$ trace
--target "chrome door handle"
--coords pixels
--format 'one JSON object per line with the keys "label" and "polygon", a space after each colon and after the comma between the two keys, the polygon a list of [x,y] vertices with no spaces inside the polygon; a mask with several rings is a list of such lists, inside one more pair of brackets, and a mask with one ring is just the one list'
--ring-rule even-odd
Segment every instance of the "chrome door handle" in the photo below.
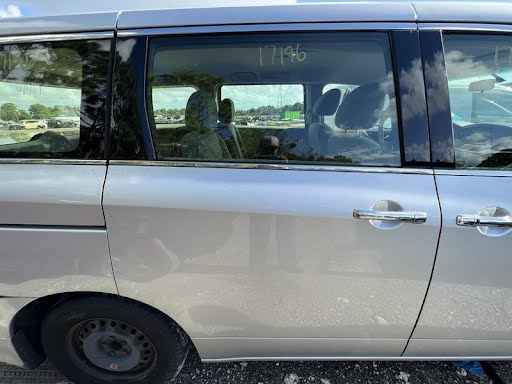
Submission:
{"label": "chrome door handle", "polygon": [[471,227],[484,226],[506,228],[512,228],[512,216],[504,216],[498,217],[474,215],[462,214],[456,216],[456,224],[459,226],[467,226]]}
{"label": "chrome door handle", "polygon": [[427,220],[427,215],[425,212],[403,211],[387,211],[365,210],[354,210],[353,215],[354,219],[369,220],[375,220],[397,222],[403,222],[417,224],[423,223]]}

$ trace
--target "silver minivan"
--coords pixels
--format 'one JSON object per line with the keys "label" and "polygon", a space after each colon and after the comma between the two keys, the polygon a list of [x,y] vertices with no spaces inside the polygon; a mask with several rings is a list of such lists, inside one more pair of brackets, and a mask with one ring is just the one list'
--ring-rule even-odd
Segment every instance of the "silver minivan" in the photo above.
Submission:
{"label": "silver minivan", "polygon": [[[33,369],[46,358],[76,383],[160,383],[175,378],[193,345],[204,362],[243,360],[339,360],[510,359],[512,355],[512,214],[512,97],[512,4],[429,2],[320,3],[290,0],[233,2],[179,1],[169,10],[145,1],[148,10],[120,9],[94,13],[0,19],[0,361]],[[7,129],[29,119],[46,121],[46,128]]]}

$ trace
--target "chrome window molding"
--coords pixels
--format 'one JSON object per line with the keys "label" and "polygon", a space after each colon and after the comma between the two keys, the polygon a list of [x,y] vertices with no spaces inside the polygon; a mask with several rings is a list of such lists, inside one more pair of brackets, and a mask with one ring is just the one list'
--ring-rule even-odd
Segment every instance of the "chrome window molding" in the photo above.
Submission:
{"label": "chrome window molding", "polygon": [[117,165],[126,166],[147,166],[170,167],[208,168],[239,169],[270,170],[303,171],[340,172],[376,173],[415,174],[432,175],[433,171],[428,169],[381,167],[359,166],[313,165],[306,164],[302,165],[298,164],[288,164],[242,163],[205,162],[185,161],[177,161],[127,160],[110,160],[109,165],[113,166]]}
{"label": "chrome window molding", "polygon": [[0,37],[0,44],[18,43],[45,42],[59,41],[80,40],[87,40],[102,39],[113,38],[114,34],[113,32],[77,32],[77,33],[37,34],[24,35],[14,36],[8,36]]}
{"label": "chrome window molding", "polygon": [[486,24],[464,23],[430,23],[427,22],[423,23],[418,23],[418,30],[431,30],[454,31],[458,31],[465,32],[463,31],[474,32],[512,32],[512,25],[506,24]]}
{"label": "chrome window molding", "polygon": [[117,37],[124,37],[147,36],[192,34],[209,33],[224,33],[255,32],[278,31],[341,31],[355,30],[360,31],[365,30],[370,31],[393,30],[417,30],[417,26],[415,23],[403,22],[394,22],[390,23],[376,22],[344,23],[324,23],[317,23],[259,24],[227,25],[200,26],[186,27],[173,27],[151,28],[123,30],[118,30]]}
{"label": "chrome window molding", "polygon": [[487,170],[481,169],[434,169],[434,175],[466,176],[491,177],[512,177],[512,167],[508,170],[500,169],[485,169]]}
{"label": "chrome window molding", "polygon": [[0,165],[5,164],[40,164],[63,165],[105,165],[107,164],[106,160],[102,160],[76,159],[39,159],[17,158],[0,158]]}

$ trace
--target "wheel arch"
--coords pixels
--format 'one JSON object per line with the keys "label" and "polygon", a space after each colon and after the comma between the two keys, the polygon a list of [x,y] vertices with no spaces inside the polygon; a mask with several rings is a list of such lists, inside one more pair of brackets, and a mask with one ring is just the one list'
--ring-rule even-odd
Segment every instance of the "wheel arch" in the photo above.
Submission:
{"label": "wheel arch", "polygon": [[62,302],[75,299],[81,297],[91,297],[104,296],[120,298],[141,304],[161,314],[171,322],[177,324],[188,338],[191,345],[195,345],[187,332],[178,322],[162,311],[146,303],[124,296],[109,293],[89,291],[78,291],[76,292],[66,292],[40,297],[32,301],[19,310],[13,318],[10,325],[10,331],[13,345],[20,358],[24,364],[24,368],[31,369],[37,368],[45,359],[46,355],[42,346],[41,339],[41,326],[44,319],[51,310]]}

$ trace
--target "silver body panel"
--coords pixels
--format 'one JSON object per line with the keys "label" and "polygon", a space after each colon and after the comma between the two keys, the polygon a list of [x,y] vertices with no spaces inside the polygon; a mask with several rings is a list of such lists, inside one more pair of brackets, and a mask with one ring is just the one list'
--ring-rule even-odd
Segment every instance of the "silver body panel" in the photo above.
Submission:
{"label": "silver body panel", "polygon": [[7,35],[74,32],[111,30],[116,27],[116,21],[119,16],[118,29],[124,29],[187,26],[268,23],[333,22],[375,22],[479,23],[510,24],[512,19],[512,5],[507,1],[491,2],[465,2],[463,6],[460,1],[376,1],[360,2],[330,1],[326,2],[287,0],[224,0],[202,0],[194,1],[176,0],[171,3],[163,0],[150,0],[142,3],[134,0],[117,3],[57,2],[56,0],[34,1],[26,0],[28,13],[23,6],[19,7],[21,17],[13,17],[0,20],[0,35]]}
{"label": "silver body panel", "polygon": [[0,227],[0,294],[4,296],[39,297],[58,293],[78,291],[96,291],[116,294],[117,290],[114,282],[108,250],[107,234],[105,229],[94,229],[62,227],[55,228],[21,227]]}
{"label": "silver body panel", "polygon": [[[496,228],[493,233],[483,234],[476,228],[458,226],[455,219],[458,214],[476,214],[488,207],[500,207],[512,211],[512,198],[509,192],[512,188],[512,177],[492,177],[448,175],[446,170],[444,174],[436,175],[437,186],[443,214],[443,225],[433,277],[425,303],[412,339],[479,340],[512,340],[511,318],[512,314],[512,280],[510,276],[512,261],[508,250],[512,248],[512,234],[508,228]],[[476,347],[473,353],[479,352],[477,344],[471,344]]]}
{"label": "silver body panel", "polygon": [[330,1],[326,2],[287,0],[224,0],[202,0],[194,1],[176,0],[171,3],[163,0],[154,0],[143,2],[133,0],[120,3],[107,2],[103,3],[71,2],[65,3],[56,0],[36,1],[27,0],[19,8],[19,16],[0,19],[0,36],[112,30],[117,26],[120,30],[138,28],[227,25],[232,24],[324,22],[341,22],[346,23],[369,22],[475,23],[512,24],[512,4],[506,1],[492,2],[465,2],[463,6],[460,1],[376,1],[360,2]]}
{"label": "silver body panel", "polygon": [[444,339],[411,339],[403,356],[404,359],[424,359],[429,356],[433,356],[437,360],[512,360],[512,340],[466,340]]}
{"label": "silver body panel", "polygon": [[112,273],[105,222],[101,205],[102,191],[107,167],[102,161],[4,160],[0,162],[0,272],[0,297],[0,319],[0,361],[20,366],[24,365],[12,345],[10,327],[15,314],[36,298],[60,293],[86,291],[118,293]]}
{"label": "silver body panel", "polygon": [[493,2],[483,1],[467,1],[463,2],[457,1],[441,1],[419,1],[413,2],[418,17],[417,21],[427,23],[431,22],[462,23],[479,23],[512,24],[512,4],[507,1],[497,1]]}
{"label": "silver body panel", "polygon": [[341,3],[319,3],[284,5],[274,5],[260,6],[200,8],[139,11],[127,11],[120,14],[118,24],[118,29],[132,29],[136,28],[214,25],[239,24],[256,24],[315,22],[376,22],[385,21],[389,22],[404,21],[415,22],[414,8],[408,3],[373,3],[369,6],[364,3]]}
{"label": "silver body panel", "polygon": [[5,163],[0,165],[0,225],[34,225],[57,226],[98,226],[103,227],[105,223],[101,206],[102,189],[106,171],[106,165],[73,165]]}
{"label": "silver body panel", "polygon": [[0,36],[9,36],[30,34],[34,35],[41,34],[64,33],[69,32],[78,33],[76,32],[106,31],[115,29],[118,12],[110,12],[108,13],[100,13],[82,14],[59,16],[33,17],[6,18],[0,19]]}
{"label": "silver body panel", "polygon": [[[383,339],[382,354],[400,356],[415,323],[430,277],[440,225],[440,215],[432,175],[287,171],[277,170],[125,166],[111,165],[105,187],[104,206],[115,274],[120,294],[148,303],[163,311],[178,322],[193,339],[235,337],[254,338],[345,338],[353,341],[339,344],[338,355],[350,355],[359,342],[361,352],[370,340]],[[382,199],[396,200],[405,208],[427,212],[427,223],[419,225],[403,224],[393,229],[377,229],[369,223],[353,219],[352,212],[357,207],[367,208]],[[230,350],[220,350],[212,357],[198,347],[202,358],[229,357]],[[290,356],[297,352],[291,341],[283,351]],[[317,350],[318,355],[332,353],[327,345]],[[270,343],[266,354],[272,354]],[[405,245],[400,239],[410,239]]]}
{"label": "silver body panel", "polygon": [[60,292],[96,290],[117,293],[113,279],[110,261],[105,223],[101,206],[102,190],[106,172],[106,165],[12,164],[2,163],[0,167],[0,245],[0,296],[38,297]]}
{"label": "silver body panel", "polygon": [[201,355],[203,362],[231,361],[270,360],[323,360],[327,359],[338,360],[360,360],[371,355],[375,359],[398,358],[400,353],[393,352],[403,350],[406,340],[398,339],[382,339],[338,338],[334,337],[326,338],[310,338],[306,337],[298,338],[282,338],[278,337],[266,338],[218,337],[214,338],[193,338],[194,345]]}

